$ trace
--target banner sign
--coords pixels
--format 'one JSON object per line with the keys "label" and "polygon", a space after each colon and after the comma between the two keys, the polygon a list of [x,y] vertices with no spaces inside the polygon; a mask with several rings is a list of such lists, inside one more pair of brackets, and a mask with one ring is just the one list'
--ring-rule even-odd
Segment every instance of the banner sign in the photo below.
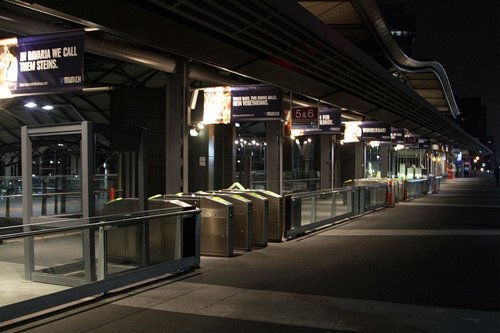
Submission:
{"label": "banner sign", "polygon": [[414,135],[409,135],[404,137],[404,143],[405,147],[410,148],[419,148],[419,137]]}
{"label": "banner sign", "polygon": [[78,90],[83,88],[83,76],[84,42],[85,34],[84,30],[74,30],[72,31],[55,33],[17,38],[17,43],[16,47],[11,47],[9,52],[16,54],[17,70],[16,84],[14,89],[11,81],[11,94],[34,94],[55,92],[71,90]]}
{"label": "banner sign", "polygon": [[395,144],[404,144],[404,129],[395,128],[391,128],[391,142]]}
{"label": "banner sign", "polygon": [[321,131],[333,134],[338,134],[342,133],[341,112],[341,108],[331,108],[327,109],[319,109],[319,126]]}
{"label": "banner sign", "polygon": [[364,121],[361,125],[361,140],[366,141],[390,141],[391,137],[391,126],[383,122],[379,121]]}
{"label": "banner sign", "polygon": [[280,88],[270,85],[250,85],[246,86],[237,86],[233,87],[227,86],[204,88],[204,103],[203,124],[217,124],[241,122],[246,121],[281,121],[282,117],[282,92]]}
{"label": "banner sign", "polygon": [[317,107],[300,107],[298,108],[292,108],[291,118],[292,122],[292,129],[312,129],[319,130],[319,113]]}
{"label": "banner sign", "polygon": [[251,85],[247,86],[241,86],[231,87],[231,122],[252,121],[281,121],[282,117],[282,90],[279,88],[272,85]]}
{"label": "banner sign", "polygon": [[431,144],[430,139],[426,138],[419,138],[418,143],[418,147],[421,149],[426,149],[431,147]]}
{"label": "banner sign", "polygon": [[342,134],[341,112],[341,108],[330,108],[328,109],[319,109],[319,128],[299,130],[293,129],[294,136],[310,135],[327,134]]}

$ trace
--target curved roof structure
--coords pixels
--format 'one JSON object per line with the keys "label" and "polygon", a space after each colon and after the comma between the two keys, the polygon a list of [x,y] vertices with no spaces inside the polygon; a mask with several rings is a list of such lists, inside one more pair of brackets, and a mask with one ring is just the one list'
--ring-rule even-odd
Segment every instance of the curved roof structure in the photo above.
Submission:
{"label": "curved roof structure", "polygon": [[394,39],[384,20],[381,12],[375,0],[363,0],[337,1],[300,1],[299,3],[324,23],[338,31],[346,38],[354,44],[367,52],[376,54],[381,51],[393,67],[392,72],[399,72],[398,76],[406,82],[414,91],[431,104],[439,111],[451,115],[456,118],[460,113],[455,101],[451,85],[445,70],[441,64],[435,61],[418,61],[407,56],[401,49]]}
{"label": "curved roof structure", "polygon": [[[99,31],[87,33],[86,50],[90,56],[86,63],[86,81],[98,86],[141,85],[153,85],[165,76],[179,72],[179,64],[189,64],[191,77],[202,85],[208,82],[266,82],[309,98],[348,109],[360,115],[380,120],[441,142],[486,153],[489,149],[462,129],[433,105],[432,98],[423,98],[422,77],[411,81],[412,75],[420,74],[422,68],[410,61],[400,63],[401,56],[389,41],[373,1],[337,1],[303,2],[272,0],[238,1],[222,0],[168,0],[120,1],[120,7],[111,1],[93,1],[90,6],[88,0],[39,0],[29,3],[15,1],[1,2],[0,35],[40,33],[73,28],[88,28]],[[350,40],[345,39],[349,32],[348,25],[342,30],[341,23],[326,22],[324,15],[319,15],[311,9],[314,3],[344,6],[349,5],[357,15],[359,36],[371,36],[367,39],[359,38],[359,47],[350,42],[358,36],[352,31]],[[409,83],[405,84],[366,52],[369,47],[378,48],[384,46],[390,59],[397,67],[411,69],[406,75]],[[105,92],[83,95],[85,109],[81,112],[85,118],[105,117],[106,110],[90,111],[90,104],[100,105],[93,100],[106,99]],[[436,75],[444,82],[437,66],[426,64],[425,68],[434,69],[424,75]],[[66,109],[66,117],[74,116],[74,112]],[[457,112],[451,103],[446,103],[452,112]],[[24,117],[15,111],[8,111],[19,118]]]}

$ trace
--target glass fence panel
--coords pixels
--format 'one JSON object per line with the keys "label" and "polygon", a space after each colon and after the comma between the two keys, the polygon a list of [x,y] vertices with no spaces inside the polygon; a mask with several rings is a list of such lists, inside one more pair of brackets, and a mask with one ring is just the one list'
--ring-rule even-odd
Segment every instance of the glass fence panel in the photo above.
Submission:
{"label": "glass fence panel", "polygon": [[33,196],[33,216],[43,216],[65,214],[80,214],[82,211],[82,206],[81,193],[59,193],[36,195]]}
{"label": "glass fence panel", "polygon": [[85,272],[83,254],[83,231],[72,231],[63,233],[53,233],[37,236],[33,238],[34,257],[34,281],[38,280],[38,274],[45,274],[84,281],[85,277]]}
{"label": "glass fence panel", "polygon": [[106,252],[107,274],[111,275],[129,270],[135,269],[141,267],[141,253],[143,237],[143,228],[142,223],[135,223],[132,225],[114,227],[106,231]]}
{"label": "glass fence panel", "polygon": [[352,195],[352,191],[344,191],[340,192],[335,192],[334,195],[334,204],[332,207],[332,217],[342,216],[348,214],[352,214],[353,212]]}
{"label": "glass fence panel", "polygon": [[154,218],[150,220],[149,225],[150,262],[155,263],[166,262],[182,258],[182,219],[178,216],[169,217]]}
{"label": "glass fence panel", "polygon": [[39,283],[25,280],[25,271],[24,242],[23,238],[11,238],[11,239],[0,241],[0,307],[37,297],[49,294],[70,288],[63,286],[43,283]]}
{"label": "glass fence panel", "polygon": [[301,199],[301,207],[300,226],[302,226],[307,225],[313,223],[315,220],[316,207],[315,202],[315,198],[313,197],[305,197]]}
{"label": "glass fence panel", "polygon": [[335,205],[334,199],[336,194],[332,193],[328,193],[326,194],[321,194],[315,197],[316,199],[316,209],[315,218],[314,222],[316,222],[330,218],[332,215],[332,209]]}
{"label": "glass fence panel", "polygon": [[[22,195],[10,195],[6,196],[0,196],[0,217],[11,218],[15,218],[22,219],[23,214],[22,207]],[[0,223],[0,227],[9,225],[14,222],[11,220],[5,220]]]}
{"label": "glass fence panel", "polygon": [[367,211],[378,208],[378,207],[385,206],[387,199],[387,186],[382,185],[375,186],[365,187],[365,201],[364,203],[365,211]]}
{"label": "glass fence panel", "polygon": [[[81,178],[77,175],[53,175],[49,176],[32,176],[33,196],[33,216],[43,216],[63,214],[80,214],[82,211]],[[22,182],[21,177],[15,176],[10,177],[0,177],[0,217],[22,218]],[[98,216],[106,202],[123,196],[123,190],[117,187],[117,175],[113,174],[106,175],[95,175],[94,180],[95,209]]]}

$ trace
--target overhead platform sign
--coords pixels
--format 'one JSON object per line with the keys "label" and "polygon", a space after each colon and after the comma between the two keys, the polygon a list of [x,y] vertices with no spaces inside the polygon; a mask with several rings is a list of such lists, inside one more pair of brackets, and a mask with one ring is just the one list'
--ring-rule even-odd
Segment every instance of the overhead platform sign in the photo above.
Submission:
{"label": "overhead platform sign", "polygon": [[372,140],[377,141],[391,141],[391,126],[383,122],[379,121],[364,121],[361,125],[361,141],[370,141]]}
{"label": "overhead platform sign", "polygon": [[[296,120],[293,113],[296,109],[295,107],[292,111],[292,115],[291,119],[292,123],[292,134],[295,136],[311,135],[322,134],[342,134],[341,112],[341,108],[337,108],[319,109],[317,113],[316,118],[312,115],[312,119],[317,119],[319,125],[315,125],[312,120],[309,124],[308,122],[309,127],[304,128],[295,126]],[[302,113],[301,118],[304,118],[304,111],[306,114],[309,109],[318,109],[316,108],[299,108],[300,112]],[[302,126],[304,124],[298,123]]]}
{"label": "overhead platform sign", "polygon": [[396,128],[391,127],[391,142],[395,144],[404,144],[404,136],[405,132],[404,129]]}
{"label": "overhead platform sign", "polygon": [[17,95],[50,93],[83,89],[83,75],[84,43],[85,33],[83,29],[70,31],[8,39],[0,41],[0,97],[9,97]]}
{"label": "overhead platform sign", "polygon": [[299,107],[297,108],[292,108],[291,115],[292,126],[292,130],[297,129],[302,129],[306,130],[309,129],[318,130],[319,126],[319,113],[317,107]]}
{"label": "overhead platform sign", "polygon": [[252,85],[248,86],[242,86],[232,87],[231,92],[231,122],[252,121],[281,121],[282,117],[282,91],[280,88],[270,85]]}
{"label": "overhead platform sign", "polygon": [[270,85],[246,85],[242,86],[211,87],[204,89],[204,110],[203,123],[208,124],[235,123],[249,121],[281,121],[282,117],[282,92],[280,88]]}

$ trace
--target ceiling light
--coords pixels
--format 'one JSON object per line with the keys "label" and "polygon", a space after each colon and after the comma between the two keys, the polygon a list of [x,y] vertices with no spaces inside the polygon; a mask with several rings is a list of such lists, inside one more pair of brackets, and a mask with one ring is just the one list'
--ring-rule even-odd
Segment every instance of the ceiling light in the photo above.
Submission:
{"label": "ceiling light", "polygon": [[24,106],[28,108],[33,108],[37,106],[37,104],[33,102],[29,102],[24,105]]}
{"label": "ceiling light", "polygon": [[41,108],[45,110],[51,110],[55,108],[51,105],[46,105]]}

